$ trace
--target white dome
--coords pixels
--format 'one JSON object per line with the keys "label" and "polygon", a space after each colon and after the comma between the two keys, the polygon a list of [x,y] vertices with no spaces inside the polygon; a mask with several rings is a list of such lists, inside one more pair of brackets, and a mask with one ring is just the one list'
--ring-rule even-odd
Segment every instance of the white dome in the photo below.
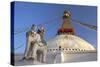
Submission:
{"label": "white dome", "polygon": [[61,48],[69,48],[78,49],[76,48],[87,50],[95,50],[95,48],[90,44],[81,38],[77,36],[73,35],[57,35],[57,36],[47,42],[48,48],[59,48],[57,47],[61,46]]}

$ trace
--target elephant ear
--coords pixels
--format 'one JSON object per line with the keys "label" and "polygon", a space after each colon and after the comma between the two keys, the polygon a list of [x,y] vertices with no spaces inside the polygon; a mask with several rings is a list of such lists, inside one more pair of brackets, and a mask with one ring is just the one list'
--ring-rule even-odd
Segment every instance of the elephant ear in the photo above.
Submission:
{"label": "elephant ear", "polygon": [[27,32],[26,33],[26,37],[30,36],[29,35],[29,31]]}

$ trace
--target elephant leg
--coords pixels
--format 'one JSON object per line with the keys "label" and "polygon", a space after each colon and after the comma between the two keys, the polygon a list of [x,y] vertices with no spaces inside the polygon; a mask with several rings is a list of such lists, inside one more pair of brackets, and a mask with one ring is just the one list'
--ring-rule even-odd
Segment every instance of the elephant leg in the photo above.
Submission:
{"label": "elephant leg", "polygon": [[38,49],[36,53],[37,55],[37,61],[39,61],[39,57],[38,59],[39,56],[38,53]]}
{"label": "elephant leg", "polygon": [[45,48],[43,51],[43,55],[42,58],[43,56],[42,62],[46,62],[47,50]]}
{"label": "elephant leg", "polygon": [[40,56],[41,58],[41,54],[40,50],[37,50],[37,60],[40,61],[41,61]]}
{"label": "elephant leg", "polygon": [[34,42],[31,42],[30,51],[30,59],[33,59],[32,54],[33,56],[33,52]]}
{"label": "elephant leg", "polygon": [[37,60],[40,62],[42,62],[42,51],[40,46],[38,46],[37,55]]}
{"label": "elephant leg", "polygon": [[35,43],[32,51],[33,53],[32,54],[32,58],[35,60],[37,60],[37,55],[38,45],[36,44]]}
{"label": "elephant leg", "polygon": [[29,59],[30,57],[30,42],[28,42],[26,48],[24,57],[26,58],[24,59]]}
{"label": "elephant leg", "polygon": [[40,58],[40,62],[43,62],[43,51],[41,51]]}
{"label": "elephant leg", "polygon": [[42,62],[42,53],[40,53],[38,59],[39,57],[39,62]]}

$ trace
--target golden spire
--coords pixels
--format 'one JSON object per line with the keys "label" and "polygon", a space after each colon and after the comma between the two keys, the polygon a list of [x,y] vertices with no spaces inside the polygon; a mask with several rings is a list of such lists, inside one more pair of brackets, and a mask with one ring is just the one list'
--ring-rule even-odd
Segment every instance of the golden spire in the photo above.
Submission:
{"label": "golden spire", "polygon": [[70,22],[70,17],[71,15],[69,11],[65,10],[64,11],[63,15],[62,19],[63,17],[63,22],[61,27],[58,31],[58,34],[74,34],[74,30]]}

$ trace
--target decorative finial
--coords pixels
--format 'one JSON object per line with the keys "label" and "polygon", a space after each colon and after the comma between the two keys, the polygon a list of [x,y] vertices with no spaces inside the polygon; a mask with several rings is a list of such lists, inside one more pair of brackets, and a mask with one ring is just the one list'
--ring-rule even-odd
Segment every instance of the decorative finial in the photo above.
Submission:
{"label": "decorative finial", "polygon": [[63,20],[65,18],[69,18],[70,16],[70,12],[66,10],[64,10]]}

